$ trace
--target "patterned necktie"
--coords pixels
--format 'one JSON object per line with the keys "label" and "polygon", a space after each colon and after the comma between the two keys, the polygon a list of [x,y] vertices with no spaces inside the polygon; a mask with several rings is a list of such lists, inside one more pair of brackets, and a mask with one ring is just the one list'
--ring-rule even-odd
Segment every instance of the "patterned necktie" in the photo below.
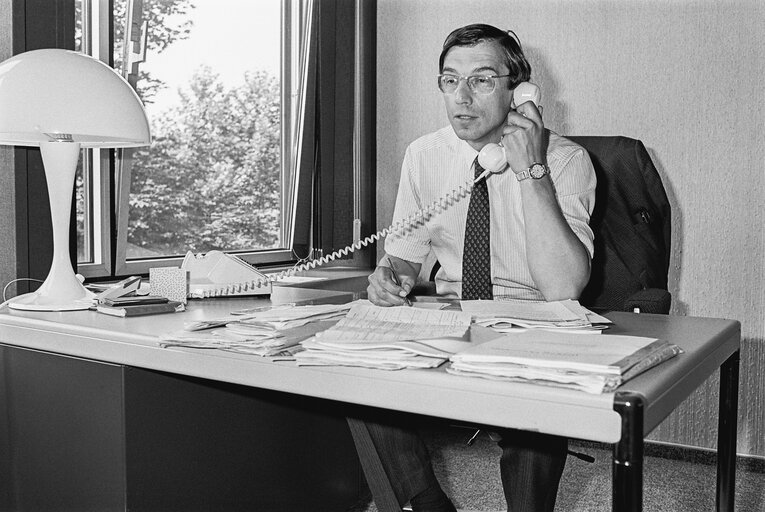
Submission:
{"label": "patterned necktie", "polygon": [[[462,265],[462,293],[461,298],[466,300],[477,299],[492,300],[490,245],[490,207],[486,180],[483,179],[473,187],[467,215]],[[474,164],[476,178],[485,171],[475,159]]]}

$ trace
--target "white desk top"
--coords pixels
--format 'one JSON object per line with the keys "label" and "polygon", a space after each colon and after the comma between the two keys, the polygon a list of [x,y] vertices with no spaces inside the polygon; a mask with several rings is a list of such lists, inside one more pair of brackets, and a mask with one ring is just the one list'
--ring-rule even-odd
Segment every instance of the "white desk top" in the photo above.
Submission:
{"label": "white desk top", "polygon": [[[619,441],[621,424],[619,415],[613,411],[613,394],[593,395],[571,390],[450,375],[443,369],[389,371],[344,367],[298,367],[292,362],[273,362],[264,358],[213,350],[159,347],[157,335],[181,329],[184,321],[219,318],[234,310],[253,306],[258,301],[268,303],[269,299],[249,299],[227,298],[191,302],[185,313],[128,318],[112,317],[90,311],[41,313],[3,309],[0,313],[0,344],[107,362],[363,405],[428,415],[483,425],[520,428],[576,438],[613,443]],[[649,432],[739,347],[740,325],[736,321],[623,313],[606,314],[615,322],[613,332],[666,338],[682,347],[687,352],[621,386],[646,398],[645,433]],[[350,293],[276,287],[270,301],[274,303],[293,302],[300,300],[345,301],[354,299]]]}

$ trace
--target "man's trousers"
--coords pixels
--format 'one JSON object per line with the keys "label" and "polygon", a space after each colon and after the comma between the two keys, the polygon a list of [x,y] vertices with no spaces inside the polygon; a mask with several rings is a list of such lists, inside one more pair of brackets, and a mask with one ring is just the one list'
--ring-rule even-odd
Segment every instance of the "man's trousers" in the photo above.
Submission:
{"label": "man's trousers", "polygon": [[[560,437],[524,431],[507,429],[497,432],[501,439],[498,444],[502,450],[500,461],[500,473],[509,512],[552,512],[554,508],[558,487],[567,456],[568,439]],[[428,451],[417,430],[400,422],[366,422],[369,431],[399,503],[403,505],[428,488],[439,485],[433,471]]]}

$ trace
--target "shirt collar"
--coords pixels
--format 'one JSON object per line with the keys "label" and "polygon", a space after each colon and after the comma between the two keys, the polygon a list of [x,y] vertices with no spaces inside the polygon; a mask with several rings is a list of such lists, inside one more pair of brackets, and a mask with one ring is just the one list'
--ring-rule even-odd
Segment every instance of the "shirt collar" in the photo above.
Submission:
{"label": "shirt collar", "polygon": [[478,154],[478,152],[469,145],[466,141],[459,138],[456,134],[451,126],[448,126],[446,130],[447,134],[446,135],[449,146],[453,148],[453,149],[460,159],[464,161],[468,166],[472,164]]}

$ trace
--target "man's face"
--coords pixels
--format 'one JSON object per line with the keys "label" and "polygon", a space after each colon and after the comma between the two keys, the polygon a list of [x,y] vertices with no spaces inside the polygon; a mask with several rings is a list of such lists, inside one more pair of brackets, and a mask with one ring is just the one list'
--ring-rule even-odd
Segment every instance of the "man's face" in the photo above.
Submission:
{"label": "man's face", "polygon": [[[443,95],[449,120],[458,137],[468,142],[474,149],[479,150],[486,144],[492,142],[496,143],[501,140],[502,130],[507,115],[511,109],[512,90],[508,88],[508,78],[497,78],[494,90],[489,94],[479,94],[471,91],[466,80],[461,80],[454,93]],[[442,73],[462,76],[479,75],[505,75],[509,72],[501,50],[495,42],[484,42],[472,47],[452,47],[445,56]]]}

